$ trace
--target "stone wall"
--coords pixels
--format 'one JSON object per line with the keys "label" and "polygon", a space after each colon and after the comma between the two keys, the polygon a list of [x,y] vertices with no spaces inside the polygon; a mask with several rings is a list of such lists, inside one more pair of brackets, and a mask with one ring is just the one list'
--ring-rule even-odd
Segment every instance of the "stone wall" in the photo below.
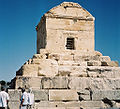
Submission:
{"label": "stone wall", "polygon": [[[26,87],[27,90],[30,86],[33,90],[34,95],[35,93],[35,100],[34,109],[78,109],[106,109],[111,108],[111,109],[115,108],[119,108],[120,104],[119,102],[120,98],[120,78],[118,77],[117,79],[114,77],[109,78],[105,77],[106,78],[94,77],[68,77],[64,76],[50,77],[46,77],[42,76],[42,77],[17,77],[16,80],[18,86],[15,88],[22,87]],[[15,89],[11,90],[13,89],[9,90],[10,100],[10,107],[14,107],[14,109],[18,109],[19,105],[19,99],[21,94],[20,90]]]}

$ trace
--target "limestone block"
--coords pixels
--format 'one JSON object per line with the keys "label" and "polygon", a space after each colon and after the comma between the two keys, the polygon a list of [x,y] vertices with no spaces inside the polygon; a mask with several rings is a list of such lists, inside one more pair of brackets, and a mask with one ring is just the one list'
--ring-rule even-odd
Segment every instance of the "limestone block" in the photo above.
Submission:
{"label": "limestone block", "polygon": [[73,55],[71,55],[61,54],[60,56],[60,60],[63,60],[68,61],[66,60],[70,61],[73,61]]}
{"label": "limestone block", "polygon": [[75,62],[73,61],[68,61],[70,60],[66,61],[60,60],[59,62],[58,60],[58,65],[63,66],[73,66],[71,65]]}
{"label": "limestone block", "polygon": [[110,61],[112,62],[108,62],[109,66],[114,67],[119,67],[119,63],[116,61]]}
{"label": "limestone block", "polygon": [[[92,109],[90,108],[95,109],[104,109],[106,108],[94,107],[87,107],[82,109]],[[108,108],[107,107],[107,109],[108,109]]]}
{"label": "limestone block", "polygon": [[23,88],[27,87],[28,88],[30,86],[29,81],[29,77],[25,77],[19,76],[21,77],[17,76],[16,79],[16,84],[15,82],[16,86],[16,89],[21,88],[22,88],[25,87]]}
{"label": "limestone block", "polygon": [[96,61],[94,62],[99,61],[100,56],[96,56],[92,55],[92,57],[89,53],[89,55],[85,55],[81,56],[82,55],[76,55],[75,53],[74,57],[74,61],[94,61],[92,62]]}
{"label": "limestone block", "polygon": [[87,64],[87,66],[100,66],[101,64],[101,62],[99,61],[88,61]]}
{"label": "limestone block", "polygon": [[71,89],[79,90],[83,90],[88,87],[90,87],[91,83],[90,78],[82,77],[71,77],[70,76],[69,81],[68,87]]}
{"label": "limestone block", "polygon": [[9,104],[10,109],[19,109],[20,103],[21,102],[15,101],[17,102],[9,101],[8,106]]}
{"label": "limestone block", "polygon": [[27,87],[26,88],[41,89],[42,85],[41,82],[41,78],[43,77],[27,77],[17,76],[16,79],[16,89],[21,87],[21,88],[25,87],[23,88]]}
{"label": "limestone block", "polygon": [[95,22],[91,21],[77,20],[77,21],[75,24],[73,19],[60,19],[52,18],[48,18],[47,21],[46,26],[47,24],[47,29],[56,29],[61,30],[61,29],[65,30],[80,31],[90,31],[94,30],[94,23]]}
{"label": "limestone block", "polygon": [[65,109],[80,109],[80,107],[68,107]]}
{"label": "limestone block", "polygon": [[79,100],[79,98],[77,92],[78,91],[72,90],[49,90],[49,100],[52,101],[64,101],[62,100],[68,101],[75,100]]}
{"label": "limestone block", "polygon": [[97,101],[100,100],[105,99],[103,98],[108,98],[110,100],[120,100],[120,90],[94,90],[93,93],[93,100]]}
{"label": "limestone block", "polygon": [[85,69],[88,71],[86,71],[91,78],[91,76],[94,77],[101,77],[112,78],[116,78],[120,77],[120,68],[118,67],[110,67],[108,66],[102,67],[90,66]]}
{"label": "limestone block", "polygon": [[22,67],[23,76],[33,77],[37,77],[38,75],[38,66],[33,64],[28,64],[27,66],[27,64]]}
{"label": "limestone block", "polygon": [[58,75],[56,76],[70,76],[70,74],[72,71],[71,70],[71,66],[59,66],[58,71]]}
{"label": "limestone block", "polygon": [[49,54],[48,58],[51,59],[53,59],[57,61],[60,59],[60,54],[54,53],[50,54]]}
{"label": "limestone block", "polygon": [[20,100],[21,93],[20,90],[9,89],[8,92],[10,99],[10,101],[19,102]]}
{"label": "limestone block", "polygon": [[33,89],[41,89],[42,87],[41,81],[42,77],[33,77],[35,78],[31,77],[29,80],[29,87]]}
{"label": "limestone block", "polygon": [[37,58],[33,59],[32,60],[32,64],[40,64],[41,63],[41,59],[35,59]]}
{"label": "limestone block", "polygon": [[103,54],[98,51],[94,51],[93,55],[94,54],[96,56],[103,56],[101,55]]}
{"label": "limestone block", "polygon": [[108,56],[100,56],[99,60],[100,58],[100,61],[104,62],[108,62],[111,61],[110,57]]}
{"label": "limestone block", "polygon": [[100,107],[99,108],[103,107],[103,103],[100,101],[81,101],[81,107],[83,107],[83,109],[85,108],[85,109],[89,107],[90,108],[91,107],[91,109],[92,109],[92,107],[98,107],[96,108]]}
{"label": "limestone block", "polygon": [[35,101],[39,101],[37,100],[44,101],[48,101],[48,90],[33,90],[33,92],[35,96]]}
{"label": "limestone block", "polygon": [[101,62],[101,66],[108,66],[115,67],[119,67],[119,65],[117,61],[110,61],[106,62]]}
{"label": "limestone block", "polygon": [[58,65],[56,60],[47,59],[45,60],[41,60],[41,62],[38,66],[38,76],[46,76],[50,77],[51,76],[56,76],[54,75],[58,74]]}
{"label": "limestone block", "polygon": [[85,100],[83,101],[90,101],[91,100],[90,95],[90,94],[89,90],[78,90],[78,92],[77,92],[79,96],[79,100],[81,101]]}
{"label": "limestone block", "polygon": [[46,55],[44,54],[34,54],[33,57],[33,59],[46,59]]}
{"label": "limestone block", "polygon": [[65,107],[65,102],[59,101],[53,101],[55,102],[47,101],[40,101],[39,103],[35,103],[35,107]]}
{"label": "limestone block", "polygon": [[84,61],[84,60],[81,55],[74,55],[74,61],[80,62],[79,61],[81,62],[82,61]]}
{"label": "limestone block", "polygon": [[63,66],[87,66],[87,62],[83,61],[85,62],[77,61],[79,62],[75,61],[66,61],[60,60],[62,61],[58,61],[58,65]]}
{"label": "limestone block", "polygon": [[113,78],[119,78],[120,76],[120,68],[118,67],[113,67],[111,68],[107,68],[101,69],[101,73],[99,73],[100,75],[98,76],[102,77]]}
{"label": "limestone block", "polygon": [[58,72],[60,73],[57,73],[61,76],[72,76],[85,77],[87,76],[86,69],[86,67],[84,66],[59,66]]}
{"label": "limestone block", "polygon": [[69,102],[65,102],[65,107],[80,107],[81,105],[80,101],[67,101]]}
{"label": "limestone block", "polygon": [[84,62],[79,63],[82,65],[80,66],[87,66],[87,62],[84,61]]}
{"label": "limestone block", "polygon": [[86,67],[82,66],[71,66],[71,71],[70,76],[75,76],[82,77],[86,77],[87,76],[86,71]]}
{"label": "limestone block", "polygon": [[107,79],[101,78],[96,78],[88,77],[90,78],[86,77],[69,77],[69,84],[68,85],[69,89],[83,90],[89,87],[93,90],[101,90],[99,89],[104,90],[113,90],[120,89],[120,82],[119,84],[120,80],[119,78],[105,78]]}
{"label": "limestone block", "polygon": [[59,89],[57,88],[62,89],[67,89],[68,79],[69,78],[63,77],[50,77],[52,78],[48,77],[43,77],[41,81],[42,83],[42,88],[44,89],[48,88],[46,89]]}
{"label": "limestone block", "polygon": [[38,109],[65,109],[65,107],[38,107],[40,108],[35,108]]}

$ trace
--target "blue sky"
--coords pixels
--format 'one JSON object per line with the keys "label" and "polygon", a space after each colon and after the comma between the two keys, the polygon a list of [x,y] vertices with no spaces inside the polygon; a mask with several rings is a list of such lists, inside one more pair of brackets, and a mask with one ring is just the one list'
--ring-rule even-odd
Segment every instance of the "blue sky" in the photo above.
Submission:
{"label": "blue sky", "polygon": [[9,81],[13,78],[15,77],[16,72],[24,63],[26,61],[33,56],[36,52],[36,32],[35,27],[38,23],[40,20],[41,16],[54,6],[58,5],[64,1],[69,1],[78,3],[90,12],[95,18],[95,50],[100,51],[103,55],[108,56],[110,56],[112,60],[119,61],[120,63],[120,0],[42,0],[0,0],[0,80],[4,80]]}

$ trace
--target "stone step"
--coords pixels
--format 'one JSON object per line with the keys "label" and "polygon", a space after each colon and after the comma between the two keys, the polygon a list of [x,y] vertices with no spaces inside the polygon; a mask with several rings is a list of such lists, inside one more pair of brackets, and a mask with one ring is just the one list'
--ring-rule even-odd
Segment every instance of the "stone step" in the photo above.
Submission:
{"label": "stone step", "polygon": [[[45,101],[62,101],[66,102],[71,101],[101,101],[105,99],[111,100],[112,101],[119,102],[120,100],[120,90],[93,90],[89,88],[90,89],[83,90],[79,90],[63,89],[51,89],[47,90],[45,89],[37,90],[33,90],[33,92],[35,96],[35,100],[36,102]],[[14,101],[19,102],[21,94],[21,91],[15,90],[9,90],[8,92],[10,96],[10,101]]]}
{"label": "stone step", "polygon": [[58,77],[60,76],[52,77],[47,77],[41,76],[43,77],[16,77],[16,88],[22,87],[26,87],[28,88],[30,87],[34,89],[67,89],[84,90],[84,89],[89,87],[93,90],[116,90],[120,89],[120,78],[101,78],[85,77],[70,77],[62,76]]}
{"label": "stone step", "polygon": [[84,101],[80,102],[76,101],[73,102],[70,101],[66,102],[43,102],[35,103],[35,107],[39,109],[41,107],[51,107],[49,108],[53,107],[51,108],[55,107],[58,108],[62,107],[60,108],[64,107],[66,109],[66,108],[70,108],[74,109],[75,107],[75,109],[79,107],[79,109],[80,109],[80,107],[84,109],[91,108],[92,109],[92,107],[94,107],[99,108],[97,107],[101,108],[105,107],[104,103],[101,101]]}
{"label": "stone step", "polygon": [[[52,102],[46,101],[42,101],[38,103],[35,102],[34,107],[33,109],[119,109],[119,106],[115,105],[112,107],[108,106],[110,105],[105,104],[101,101],[84,101],[80,102],[76,101],[60,102]],[[20,102],[13,101],[9,101],[9,105],[10,109],[19,109],[20,103]]]}

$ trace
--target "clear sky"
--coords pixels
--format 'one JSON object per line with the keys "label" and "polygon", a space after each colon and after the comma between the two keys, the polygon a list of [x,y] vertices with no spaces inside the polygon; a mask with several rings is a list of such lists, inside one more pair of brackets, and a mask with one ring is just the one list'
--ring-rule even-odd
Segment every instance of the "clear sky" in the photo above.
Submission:
{"label": "clear sky", "polygon": [[100,51],[103,55],[108,56],[110,56],[112,60],[119,61],[120,64],[120,0],[0,0],[0,80],[4,80],[9,81],[13,78],[15,77],[16,72],[24,63],[26,61],[33,56],[36,52],[36,33],[35,26],[37,25],[40,20],[41,16],[54,6],[58,5],[64,1],[67,1],[76,2],[89,11],[95,18],[95,50]]}

